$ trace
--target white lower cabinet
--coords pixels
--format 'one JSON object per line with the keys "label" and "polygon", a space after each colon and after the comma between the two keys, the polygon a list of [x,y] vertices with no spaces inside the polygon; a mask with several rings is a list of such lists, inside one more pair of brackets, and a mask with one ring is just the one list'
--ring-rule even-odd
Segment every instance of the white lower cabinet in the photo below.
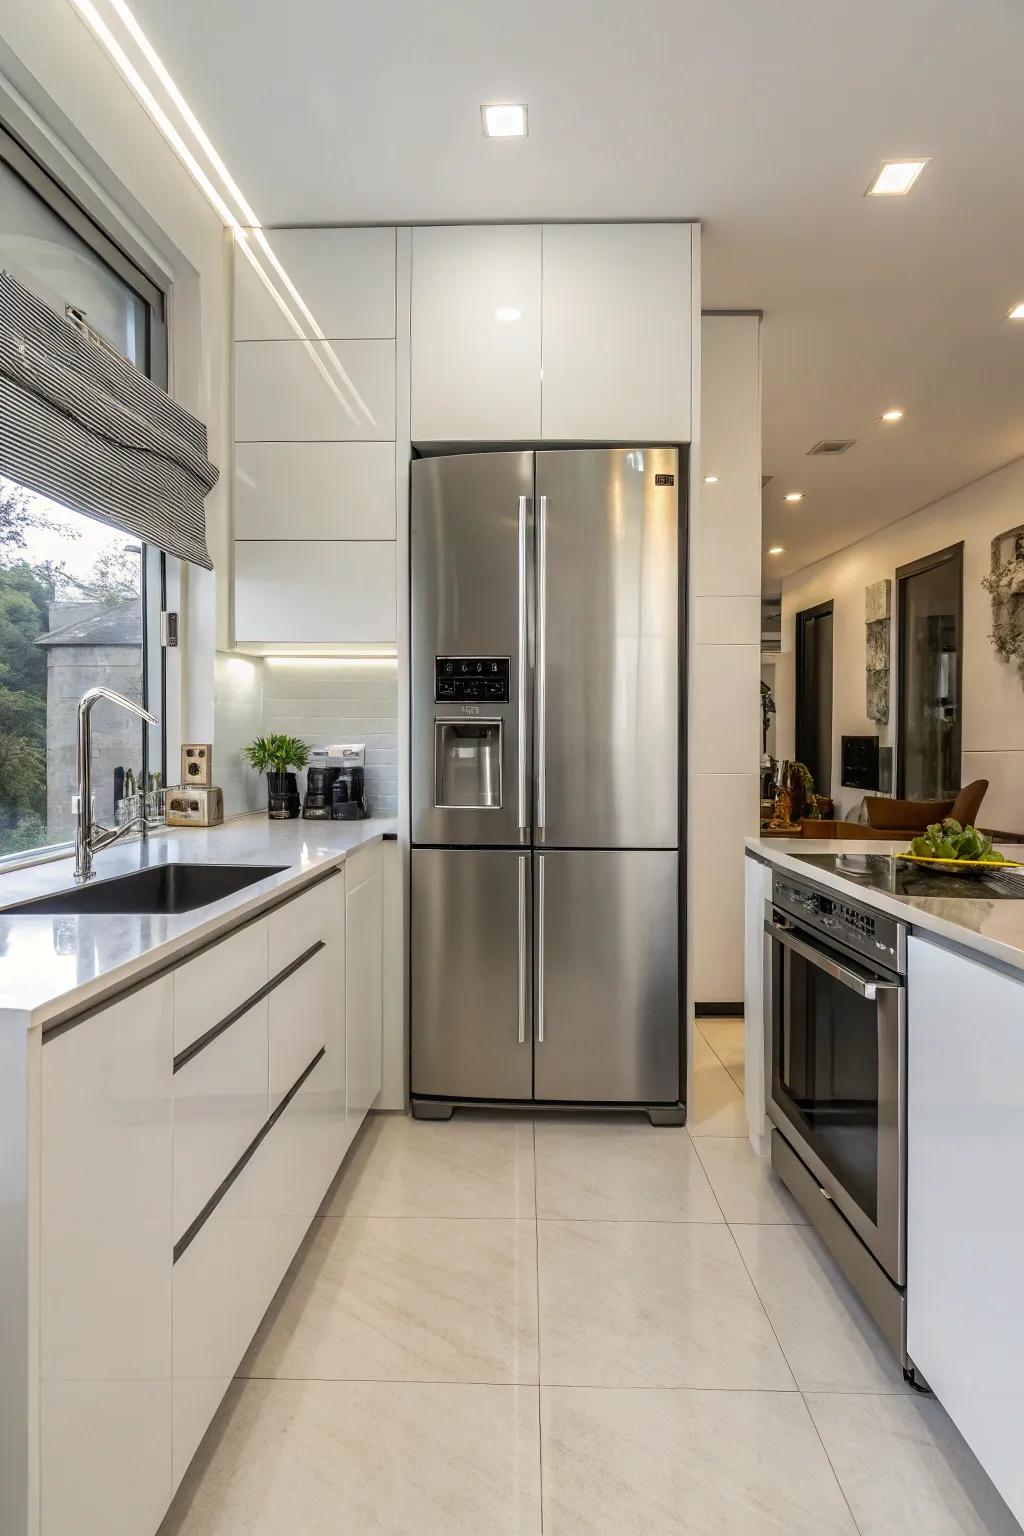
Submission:
{"label": "white lower cabinet", "polygon": [[341,870],[121,1000],[46,1039],[42,1049],[40,1389],[40,1536],[155,1536],[169,1503],[368,1108],[380,1092],[382,1051],[382,862],[380,840],[355,851]]}
{"label": "white lower cabinet", "polygon": [[327,1045],[326,947],[296,963],[298,967],[269,994],[269,1083],[271,1112],[277,1106],[319,1050]]}
{"label": "white lower cabinet", "polygon": [[268,999],[263,997],[174,1074],[174,1238],[176,1242],[264,1125],[268,1116]]}
{"label": "white lower cabinet", "polygon": [[346,864],[346,936],[347,1102],[349,1139],[354,1136],[367,1112],[379,1094],[382,1084],[383,989],[382,984],[383,916],[383,878],[380,842],[376,842],[357,852]]}
{"label": "white lower cabinet", "polygon": [[41,1536],[139,1536],[156,1531],[171,1495],[172,981],[168,975],[44,1041],[42,1052],[40,1226]]}
{"label": "white lower cabinet", "polygon": [[324,1095],[318,1067],[284,1108],[234,1183],[173,1267],[173,1462],[175,1487],[181,1479],[299,1245],[324,1192]]}
{"label": "white lower cabinet", "polygon": [[1024,1369],[1024,1224],[1020,1218],[1024,1170],[1024,1112],[1020,1095],[1024,1076],[1024,980],[912,936],[908,946],[908,1209],[907,1350],[1019,1521],[1024,1522],[1024,1399],[1019,1388]]}

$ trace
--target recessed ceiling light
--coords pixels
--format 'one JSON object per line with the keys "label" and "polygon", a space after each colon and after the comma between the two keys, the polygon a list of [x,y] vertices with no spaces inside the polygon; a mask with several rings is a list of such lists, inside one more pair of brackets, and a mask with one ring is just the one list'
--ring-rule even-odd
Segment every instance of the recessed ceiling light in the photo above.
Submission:
{"label": "recessed ceiling light", "polygon": [[909,192],[929,162],[928,158],[913,160],[884,162],[865,195],[878,196],[904,195]]}
{"label": "recessed ceiling light", "polygon": [[882,413],[881,420],[887,423],[895,423],[901,421],[905,415],[905,411],[901,408],[894,408],[889,409]]}
{"label": "recessed ceiling light", "polygon": [[483,130],[486,136],[495,137],[505,137],[528,136],[527,108],[526,104],[483,104],[481,108]]}
{"label": "recessed ceiling light", "polygon": [[1008,313],[1008,318],[1012,320],[1024,320],[1024,301],[1014,305]]}
{"label": "recessed ceiling light", "polygon": [[708,475],[704,477],[704,483],[712,485],[719,483],[719,477],[716,475]]}
{"label": "recessed ceiling light", "polygon": [[770,556],[778,556],[785,552],[783,546],[770,546],[767,552]]}
{"label": "recessed ceiling light", "polygon": [[785,495],[785,501],[789,503],[797,503],[803,501],[803,493],[798,491],[793,491]]}
{"label": "recessed ceiling light", "polygon": [[510,305],[501,306],[495,310],[495,318],[502,323],[512,323],[521,319],[521,311],[517,308]]}

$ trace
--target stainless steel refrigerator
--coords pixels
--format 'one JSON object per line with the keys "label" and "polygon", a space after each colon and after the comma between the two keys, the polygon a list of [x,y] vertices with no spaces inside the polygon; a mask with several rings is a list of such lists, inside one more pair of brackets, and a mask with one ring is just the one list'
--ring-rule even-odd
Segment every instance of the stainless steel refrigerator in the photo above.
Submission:
{"label": "stainless steel refrigerator", "polygon": [[676,449],[638,447],[444,454],[413,461],[411,515],[412,758],[411,944],[411,1091],[415,1115],[446,1117],[458,1103],[642,1106],[660,1123],[684,1120],[680,1014],[681,616],[680,465]]}

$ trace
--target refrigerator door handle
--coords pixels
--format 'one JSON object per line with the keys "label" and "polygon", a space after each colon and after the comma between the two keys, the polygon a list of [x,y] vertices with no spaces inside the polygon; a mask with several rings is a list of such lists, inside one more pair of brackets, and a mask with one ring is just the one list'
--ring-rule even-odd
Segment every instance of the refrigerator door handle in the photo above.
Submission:
{"label": "refrigerator door handle", "polygon": [[528,670],[527,662],[528,623],[527,571],[528,553],[528,498],[522,495],[518,499],[518,743],[517,759],[518,827],[520,832],[528,830],[526,737],[527,731],[527,702],[526,698]]}
{"label": "refrigerator door handle", "polygon": [[546,568],[547,548],[547,496],[542,494],[538,499],[537,542],[537,684],[536,707],[537,757],[537,785],[536,830],[543,837],[546,818],[546,619],[547,595]]}
{"label": "refrigerator door handle", "polygon": [[521,1046],[526,1043],[527,1007],[527,889],[528,855],[519,855],[518,917],[518,1041]]}
{"label": "refrigerator door handle", "polygon": [[537,904],[537,929],[536,933],[537,953],[537,1037],[538,1043],[543,1043],[545,1036],[544,942],[545,918],[545,860],[543,855],[538,855]]}

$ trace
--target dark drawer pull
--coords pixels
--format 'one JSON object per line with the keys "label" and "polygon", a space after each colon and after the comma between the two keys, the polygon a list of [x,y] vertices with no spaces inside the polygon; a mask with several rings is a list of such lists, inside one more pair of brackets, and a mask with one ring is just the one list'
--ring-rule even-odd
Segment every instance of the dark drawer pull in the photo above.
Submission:
{"label": "dark drawer pull", "polygon": [[279,986],[325,947],[325,941],[318,940],[239,1005],[223,1019],[210,1028],[175,1056],[172,1071],[176,1073],[260,1001]]}
{"label": "dark drawer pull", "polygon": [[261,1129],[199,1213],[173,1247],[173,1263],[177,1262],[190,1245],[253,1156],[260,1145],[308,1078],[326,1054],[326,1047],[321,1047],[315,1056],[277,1106]]}

